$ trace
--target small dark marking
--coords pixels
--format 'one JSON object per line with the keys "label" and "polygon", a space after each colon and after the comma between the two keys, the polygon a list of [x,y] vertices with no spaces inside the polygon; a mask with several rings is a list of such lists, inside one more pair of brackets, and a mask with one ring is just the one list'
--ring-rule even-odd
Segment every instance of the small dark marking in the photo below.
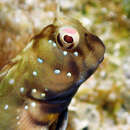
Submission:
{"label": "small dark marking", "polygon": [[63,47],[63,45],[60,39],[60,34],[58,34],[57,39],[58,42],[61,47]]}
{"label": "small dark marking", "polygon": [[85,34],[86,38],[88,35],[86,32]]}
{"label": "small dark marking", "polygon": [[59,69],[57,70],[63,70],[63,65],[58,63],[55,63],[55,64],[51,66],[53,70]]}
{"label": "small dark marking", "polygon": [[78,78],[79,74],[79,68],[73,58],[69,61],[68,66],[69,64],[69,68],[73,75],[77,78]]}
{"label": "small dark marking", "polygon": [[126,104],[122,104],[121,107],[125,110],[127,110],[126,106],[124,105]]}
{"label": "small dark marking", "polygon": [[87,126],[82,129],[83,130],[89,130],[88,126]]}
{"label": "small dark marking", "polygon": [[103,109],[108,111],[109,107],[109,103],[107,102],[103,104],[102,107]]}
{"label": "small dark marking", "polygon": [[78,48],[74,49],[74,51],[77,51],[80,56],[85,57],[84,53],[83,52],[80,47],[76,47]]}
{"label": "small dark marking", "polygon": [[67,46],[67,49],[72,49],[74,45],[75,44],[71,44],[68,48]]}

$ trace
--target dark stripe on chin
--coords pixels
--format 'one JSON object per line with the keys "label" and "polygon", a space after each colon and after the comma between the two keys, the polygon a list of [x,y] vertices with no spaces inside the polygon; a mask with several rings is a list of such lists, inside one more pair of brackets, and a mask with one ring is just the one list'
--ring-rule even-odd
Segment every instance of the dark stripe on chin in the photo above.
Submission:
{"label": "dark stripe on chin", "polygon": [[61,113],[62,112],[68,107],[69,103],[70,102],[67,102],[63,104],[41,104],[40,108],[41,110],[42,111],[46,113],[49,113],[51,114],[54,113],[52,114],[57,113]]}
{"label": "dark stripe on chin", "polygon": [[35,101],[40,103],[41,105],[41,109],[43,110],[40,110],[45,112],[52,113],[57,113],[61,112],[67,108],[72,98],[76,92],[78,88],[81,83],[79,84],[76,83],[69,87],[70,88],[62,92],[57,93],[50,91],[49,92],[47,96],[45,98],[41,99],[36,99],[31,95],[31,91],[30,91],[27,93],[26,94],[27,98],[29,98]]}
{"label": "dark stripe on chin", "polygon": [[47,126],[49,123],[49,121],[43,122],[44,121],[39,121],[31,116],[32,115],[29,115],[31,119],[31,122],[36,125],[39,126]]}

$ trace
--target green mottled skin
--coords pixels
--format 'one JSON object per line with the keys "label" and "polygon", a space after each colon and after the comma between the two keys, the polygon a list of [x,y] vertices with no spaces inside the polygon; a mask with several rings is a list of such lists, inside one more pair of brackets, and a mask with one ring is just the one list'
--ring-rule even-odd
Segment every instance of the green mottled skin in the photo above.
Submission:
{"label": "green mottled skin", "polygon": [[[56,123],[61,112],[64,111],[71,100],[72,96],[70,99],[68,97],[64,98],[69,100],[67,104],[64,109],[60,111],[58,105],[60,102],[53,104],[48,101],[48,97],[52,97],[67,91],[68,93],[73,87],[75,90],[72,95],[73,96],[80,85],[83,82],[94,72],[103,59],[104,55],[105,48],[102,42],[99,38],[92,34],[87,31],[78,21],[74,19],[61,17],[52,24],[43,29],[40,33],[32,38],[25,49],[15,58],[7,65],[1,70],[0,75],[0,130],[39,130],[47,125],[49,128],[54,122]],[[65,26],[70,26],[74,28],[78,31],[80,37],[78,45],[72,49],[68,49],[61,47],[57,39],[59,28],[63,27]],[[58,69],[61,71],[60,74],[55,74],[53,70]],[[47,41],[51,40],[56,43],[56,48],[52,44]],[[43,59],[43,63],[38,63],[38,58]],[[63,50],[68,52],[67,56],[63,55]],[[79,52],[78,57],[73,54],[75,51]],[[71,77],[66,76],[67,72],[71,72]],[[33,102],[35,102],[36,107],[29,105]],[[33,93],[31,89],[35,89],[38,91]],[[21,88],[24,88],[24,92],[20,92]],[[38,75],[33,75],[34,70]],[[25,108],[26,104],[28,107],[27,111]],[[42,98],[41,93],[45,94]],[[6,107],[8,103],[8,108]]]}

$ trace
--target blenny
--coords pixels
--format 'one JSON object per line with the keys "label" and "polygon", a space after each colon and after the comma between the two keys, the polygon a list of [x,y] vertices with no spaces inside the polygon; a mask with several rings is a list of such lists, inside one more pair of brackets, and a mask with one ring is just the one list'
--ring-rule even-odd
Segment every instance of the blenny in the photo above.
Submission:
{"label": "blenny", "polygon": [[72,98],[75,94],[81,84],[93,74],[97,68],[104,58],[105,47],[102,41],[98,37],[93,34],[88,32],[77,19],[70,18],[62,16],[54,21],[54,23],[47,26],[38,34],[34,36],[20,54],[10,61],[0,72],[0,130],[46,130],[44,129],[53,130],[65,130],[67,126],[67,108],[70,103]]}

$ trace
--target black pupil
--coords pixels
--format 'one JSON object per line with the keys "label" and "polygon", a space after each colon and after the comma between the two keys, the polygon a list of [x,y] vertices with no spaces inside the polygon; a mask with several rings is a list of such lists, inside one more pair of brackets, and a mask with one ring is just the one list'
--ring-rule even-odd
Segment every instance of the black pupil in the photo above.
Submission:
{"label": "black pupil", "polygon": [[64,37],[64,41],[68,43],[73,43],[73,38],[71,36],[65,35]]}

